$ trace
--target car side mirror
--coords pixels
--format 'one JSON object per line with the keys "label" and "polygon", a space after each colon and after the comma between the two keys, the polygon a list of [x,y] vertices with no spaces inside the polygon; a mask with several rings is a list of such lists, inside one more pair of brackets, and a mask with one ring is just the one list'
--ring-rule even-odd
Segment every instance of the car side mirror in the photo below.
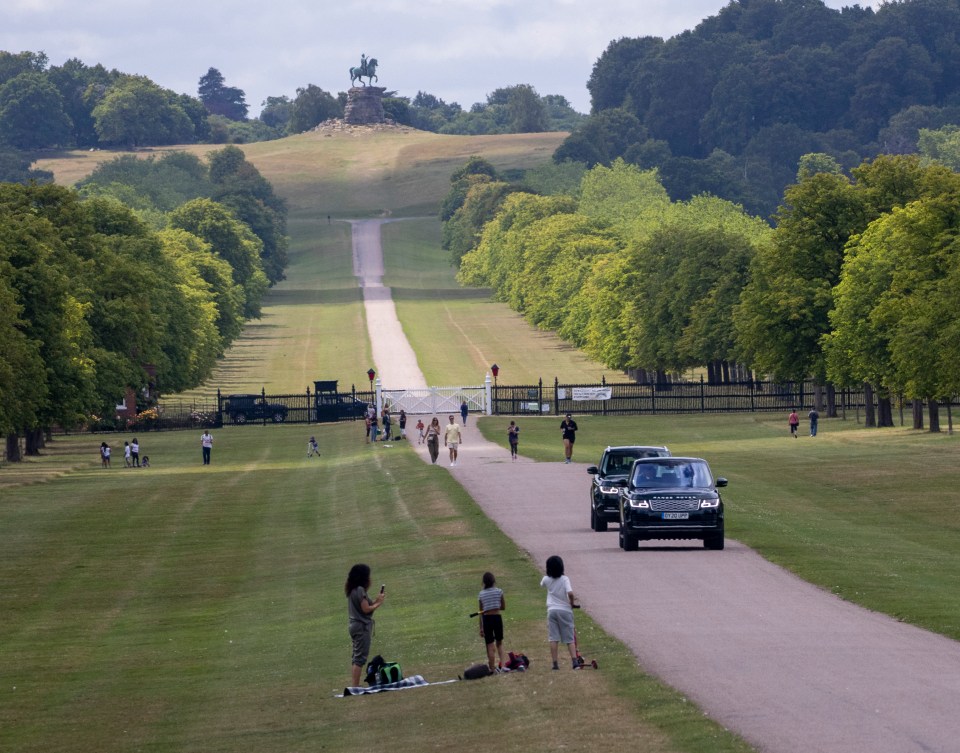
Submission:
{"label": "car side mirror", "polygon": [[595,466],[591,466],[587,468],[587,473],[592,475],[596,475],[600,472],[599,471],[598,467]]}
{"label": "car side mirror", "polygon": [[723,477],[718,477],[716,480],[715,486],[718,487],[726,487],[728,483],[727,479]]}

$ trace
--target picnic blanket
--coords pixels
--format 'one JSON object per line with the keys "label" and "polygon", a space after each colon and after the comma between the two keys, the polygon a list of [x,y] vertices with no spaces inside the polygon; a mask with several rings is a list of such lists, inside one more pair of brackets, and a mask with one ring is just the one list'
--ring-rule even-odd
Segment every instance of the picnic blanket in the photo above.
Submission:
{"label": "picnic blanket", "polygon": [[346,687],[343,693],[334,697],[340,698],[348,696],[372,694],[385,691],[400,690],[415,687],[421,687],[431,685],[449,684],[458,681],[454,680],[441,681],[432,683],[427,681],[420,675],[415,675],[393,683],[375,685],[367,687]]}

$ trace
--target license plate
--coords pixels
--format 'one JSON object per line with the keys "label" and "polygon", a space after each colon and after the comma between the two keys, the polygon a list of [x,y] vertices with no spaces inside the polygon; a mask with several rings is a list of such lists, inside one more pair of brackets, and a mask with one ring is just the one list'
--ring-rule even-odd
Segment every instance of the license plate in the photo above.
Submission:
{"label": "license plate", "polygon": [[667,520],[684,520],[689,519],[689,512],[663,512],[662,515],[662,519]]}

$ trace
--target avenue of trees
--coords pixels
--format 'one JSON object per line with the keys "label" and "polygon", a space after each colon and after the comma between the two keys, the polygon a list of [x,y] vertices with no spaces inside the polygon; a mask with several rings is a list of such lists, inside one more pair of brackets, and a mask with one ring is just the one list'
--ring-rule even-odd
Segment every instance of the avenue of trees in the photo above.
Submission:
{"label": "avenue of trees", "polygon": [[919,129],[938,129],[947,124],[960,124],[960,0],[907,0],[882,4],[877,11],[855,5],[837,11],[826,7],[820,0],[735,0],[691,30],[665,40],[655,36],[613,40],[595,64],[588,83],[592,105],[590,118],[559,147],[554,159],[608,165],[617,157],[646,169],[656,167],[671,199],[682,200],[706,191],[741,204],[754,213],[769,217],[781,202],[784,188],[793,181],[801,155],[816,152],[830,154],[846,171],[879,154],[916,153]]}
{"label": "avenue of trees", "polygon": [[711,383],[760,375],[784,382],[811,378],[824,387],[827,414],[834,414],[834,388],[866,385],[871,396],[867,425],[892,425],[892,398],[901,395],[914,401],[914,427],[923,428],[923,402],[929,404],[931,430],[939,430],[938,404],[960,392],[960,312],[956,292],[960,277],[960,176],[941,163],[915,155],[882,155],[853,169],[849,178],[828,154],[805,155],[796,183],[789,187],[772,226],[725,200],[704,194],[685,201],[672,201],[656,173],[619,160],[589,169],[573,192],[535,193],[528,186],[503,180],[487,161],[475,157],[452,176],[451,190],[442,208],[444,242],[458,265],[461,284],[486,287],[537,326],[551,329],[609,367],[632,371],[642,380],[663,380],[666,374],[706,367]]}
{"label": "avenue of trees", "polygon": [[152,393],[181,391],[202,384],[225,349],[238,336],[246,319],[259,316],[262,296],[272,282],[282,278],[286,257],[285,208],[270,186],[235,146],[210,154],[205,162],[182,153],[140,160],[127,156],[103,165],[76,189],[52,185],[0,183],[0,353],[0,432],[6,435],[8,460],[19,458],[18,436],[26,436],[27,453],[35,452],[43,441],[44,430],[54,426],[111,425],[115,406],[128,387]]}

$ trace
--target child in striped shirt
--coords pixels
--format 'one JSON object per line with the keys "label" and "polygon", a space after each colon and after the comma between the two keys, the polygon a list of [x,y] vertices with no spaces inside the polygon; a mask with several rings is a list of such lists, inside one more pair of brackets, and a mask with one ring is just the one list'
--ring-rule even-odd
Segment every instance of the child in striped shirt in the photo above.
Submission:
{"label": "child in striped shirt", "polygon": [[[482,577],[483,589],[479,592],[480,626],[480,635],[485,639],[489,667],[492,672],[499,672],[504,664],[503,639],[503,623],[501,613],[505,608],[505,602],[503,591],[495,585],[495,576],[490,572],[485,572]],[[499,656],[499,664],[495,663]]]}

